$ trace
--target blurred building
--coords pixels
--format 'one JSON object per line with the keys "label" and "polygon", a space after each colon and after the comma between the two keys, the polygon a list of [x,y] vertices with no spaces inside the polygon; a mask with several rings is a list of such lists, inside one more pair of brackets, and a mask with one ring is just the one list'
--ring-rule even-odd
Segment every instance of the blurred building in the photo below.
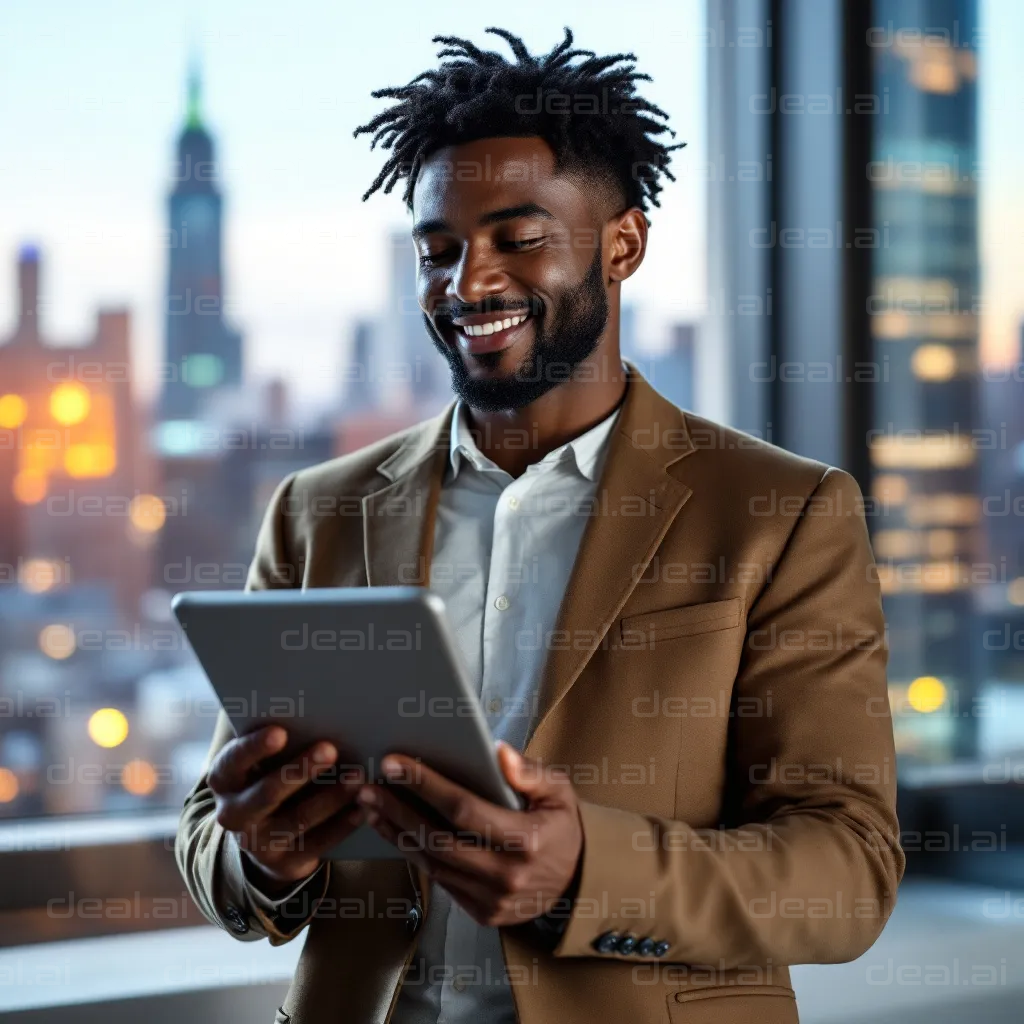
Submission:
{"label": "blurred building", "polygon": [[202,119],[199,75],[194,70],[190,76],[186,122],[177,140],[174,186],[168,201],[168,272],[165,317],[165,356],[161,371],[160,420],[187,420],[199,417],[206,399],[219,388],[238,386],[242,378],[242,338],[226,323],[222,266],[222,199],[213,140]]}
{"label": "blurred building", "polygon": [[692,410],[694,406],[694,387],[696,332],[695,325],[687,323],[670,324],[668,348],[653,355],[639,359],[639,368],[656,389],[677,406]]}
{"label": "blurred building", "polygon": [[[979,647],[971,640],[975,588],[985,583],[980,543],[978,302],[979,298],[977,106],[976,0],[910,3],[899,0],[874,0],[874,20],[880,28],[874,54],[875,92],[884,99],[875,122],[872,178],[876,228],[870,322],[878,373],[874,396],[874,428],[869,439],[873,495],[881,504],[870,519],[890,633],[890,683],[897,699],[931,712],[936,701],[964,710],[972,706],[979,670]],[[897,722],[901,752],[930,759],[973,754],[976,717],[963,710],[943,715],[902,716]]]}
{"label": "blurred building", "polygon": [[374,344],[377,325],[371,319],[359,318],[353,325],[351,343],[344,359],[343,384],[340,405],[346,414],[361,413],[379,408],[383,404],[382,385],[377,365],[377,355]]}
{"label": "blurred building", "polygon": [[83,344],[58,346],[45,336],[39,319],[42,259],[37,247],[25,245],[17,256],[18,320],[12,335],[0,347],[0,559],[4,571],[0,583],[18,583],[31,589],[50,589],[79,583],[102,584],[125,615],[133,615],[148,575],[153,522],[146,486],[150,481],[145,451],[138,444],[141,432],[132,392],[133,368],[130,344],[131,317],[126,310],[100,310],[93,335]]}
{"label": "blurred building", "polygon": [[378,371],[383,377],[383,401],[390,410],[399,410],[411,402],[429,414],[448,398],[449,380],[447,365],[432,343],[426,329],[416,293],[416,254],[409,231],[404,229],[391,232],[388,237],[388,268],[387,305],[379,325],[375,348]]}
{"label": "blurred building", "polygon": [[987,678],[1003,681],[1024,682],[1024,327],[1021,323],[1021,349],[1016,361],[1009,366],[989,367],[984,375],[983,400],[985,435],[992,442],[979,449],[982,464],[983,500],[982,513],[986,547],[985,560],[999,569],[996,578],[981,586],[979,593],[981,642]]}

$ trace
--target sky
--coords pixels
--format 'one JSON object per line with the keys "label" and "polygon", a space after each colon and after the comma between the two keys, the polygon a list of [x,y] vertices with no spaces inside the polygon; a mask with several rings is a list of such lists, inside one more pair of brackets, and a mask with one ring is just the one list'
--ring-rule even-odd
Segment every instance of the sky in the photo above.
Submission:
{"label": "sky", "polygon": [[[226,198],[226,289],[232,320],[245,331],[248,368],[256,379],[282,373],[300,397],[325,403],[340,391],[340,366],[354,318],[383,308],[386,232],[409,222],[397,192],[360,201],[382,160],[353,129],[386,105],[369,96],[371,89],[403,83],[435,62],[434,34],[460,34],[497,49],[505,43],[482,32],[494,20],[522,35],[532,51],[548,50],[571,24],[578,45],[606,53],[630,49],[655,81],[643,84],[643,94],[667,111],[684,149],[674,154],[674,174],[654,212],[645,268],[624,286],[624,298],[645,310],[640,330],[656,344],[670,320],[699,318],[705,297],[706,99],[702,0],[646,0],[635,9],[605,0],[519,0],[511,16],[481,13],[483,4],[451,0],[352,4],[328,0],[177,0],[0,0],[0,337],[11,327],[15,303],[13,261],[20,242],[36,241],[43,247],[45,320],[49,335],[70,342],[87,338],[98,306],[129,306],[143,394],[153,390],[147,371],[160,358],[166,251],[161,245],[175,136],[182,122],[189,54],[198,53],[202,63],[205,119],[216,137]],[[982,233],[985,298],[983,353],[990,363],[1005,361],[1018,345],[1017,328],[1024,311],[1024,276],[1019,270],[1024,211],[1019,180],[1024,161],[1020,114],[1024,106],[1024,4],[1017,0],[982,0],[981,84]]]}
{"label": "sky", "polygon": [[[287,4],[232,0],[139,3],[114,0],[0,0],[0,336],[14,319],[13,258],[21,241],[38,240],[44,255],[45,320],[51,335],[72,340],[88,335],[98,305],[128,305],[133,311],[136,354],[144,367],[159,358],[162,330],[159,314],[167,256],[161,244],[174,141],[182,121],[189,54],[197,51],[202,63],[205,118],[216,138],[225,194],[227,299],[246,336],[246,355],[256,376],[284,374],[299,394],[314,400],[338,393],[341,355],[354,317],[383,308],[386,232],[410,223],[398,192],[360,200],[382,164],[381,151],[351,132],[388,104],[370,97],[372,89],[402,84],[436,62],[435,34],[463,35],[498,50],[505,42],[482,31],[497,18],[478,3],[440,2],[426,8],[406,2],[355,4],[326,0],[295,0]],[[611,53],[630,48],[653,79],[642,93],[669,112],[678,140],[688,143],[653,221],[648,262],[623,293],[665,320],[691,318],[704,295],[704,68],[700,45],[702,0],[645,0],[645,15],[624,34],[621,3],[523,0],[500,24],[520,34],[532,51],[547,51],[572,26],[578,46]]]}

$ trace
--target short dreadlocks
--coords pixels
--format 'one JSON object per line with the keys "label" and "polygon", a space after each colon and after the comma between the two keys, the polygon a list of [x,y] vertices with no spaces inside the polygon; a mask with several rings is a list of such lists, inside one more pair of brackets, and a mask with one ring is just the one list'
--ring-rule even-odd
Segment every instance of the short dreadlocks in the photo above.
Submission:
{"label": "short dreadlocks", "polygon": [[[564,40],[543,57],[531,55],[521,39],[505,29],[490,27],[485,30],[506,39],[515,56],[514,63],[494,51],[483,51],[467,40],[452,36],[434,36],[432,41],[443,44],[437,58],[454,58],[413,78],[407,85],[373,91],[373,98],[391,98],[399,101],[354,131],[354,135],[373,132],[371,150],[379,143],[393,152],[362,199],[380,189],[389,194],[399,179],[407,178],[403,200],[411,210],[415,181],[425,160],[438,149],[493,137],[539,136],[553,149],[558,172],[581,173],[612,185],[628,208],[636,206],[646,213],[649,202],[659,207],[660,177],[676,180],[668,169],[671,151],[687,144],[665,145],[657,139],[664,133],[676,134],[659,120],[669,115],[635,93],[635,83],[651,77],[634,71],[635,54],[625,53],[599,57],[591,50],[572,49],[573,33],[566,26]],[[547,102],[546,97],[558,97],[559,103]]]}

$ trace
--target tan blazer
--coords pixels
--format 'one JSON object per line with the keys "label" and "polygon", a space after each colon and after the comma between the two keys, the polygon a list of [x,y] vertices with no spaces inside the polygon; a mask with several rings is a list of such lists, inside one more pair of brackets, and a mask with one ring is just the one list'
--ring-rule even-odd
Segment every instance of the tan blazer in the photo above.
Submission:
{"label": "tan blazer", "polygon": [[[520,1022],[527,1024],[793,1023],[797,1017],[787,964],[847,962],[870,948],[892,909],[905,861],[896,839],[894,750],[885,675],[887,655],[880,598],[858,487],[850,476],[677,409],[628,364],[630,383],[562,608],[540,688],[540,718],[526,753],[571,770],[582,805],[584,847],[581,882],[571,921],[558,946],[548,953],[528,929],[502,929],[502,944]],[[276,1020],[296,1024],[387,1021],[405,968],[413,956],[429,889],[404,862],[333,862],[316,915],[271,919],[253,905],[236,848],[212,818],[213,799],[203,777],[186,800],[177,841],[177,857],[193,898],[211,921],[244,938],[284,943],[309,926],[296,977]],[[278,488],[262,527],[248,581],[249,588],[391,585],[423,582],[447,448],[451,405],[440,415],[364,449],[291,475]],[[627,934],[668,944],[664,955],[602,951]],[[222,715],[211,756],[233,733]]]}

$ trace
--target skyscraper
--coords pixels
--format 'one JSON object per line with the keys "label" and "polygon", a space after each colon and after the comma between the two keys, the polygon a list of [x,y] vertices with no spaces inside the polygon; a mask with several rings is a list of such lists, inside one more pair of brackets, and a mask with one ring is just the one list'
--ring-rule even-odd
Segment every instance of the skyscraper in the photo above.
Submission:
{"label": "skyscraper", "polygon": [[[869,516],[889,627],[890,682],[900,703],[905,698],[922,717],[898,716],[897,733],[903,752],[931,759],[973,754],[975,717],[970,712],[980,655],[971,635],[979,548],[978,344],[979,268],[978,232],[976,0],[874,0],[875,90],[883,100],[876,123],[872,166],[876,235],[871,325],[877,370],[873,435],[869,441],[877,514]],[[951,713],[933,714],[943,704]]]}
{"label": "skyscraper", "polygon": [[449,396],[450,376],[443,359],[436,351],[427,333],[416,292],[416,255],[408,228],[390,232],[388,248],[388,304],[382,321],[376,363],[383,378],[383,398],[385,406],[393,410],[402,409],[411,401],[426,414],[432,414]]}
{"label": "skyscraper", "polygon": [[213,140],[202,119],[200,78],[194,67],[189,78],[186,120],[177,142],[174,185],[169,197],[168,266],[166,306],[165,360],[161,370],[160,420],[186,420],[200,417],[205,399],[215,389],[240,385],[242,370],[241,336],[225,322],[222,265],[222,201]]}

